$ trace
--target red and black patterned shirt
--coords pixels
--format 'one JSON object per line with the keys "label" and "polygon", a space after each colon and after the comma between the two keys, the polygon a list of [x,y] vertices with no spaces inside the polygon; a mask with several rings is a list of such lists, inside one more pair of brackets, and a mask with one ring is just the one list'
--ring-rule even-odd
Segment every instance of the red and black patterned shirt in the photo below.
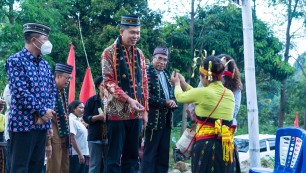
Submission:
{"label": "red and black patterned shirt", "polygon": [[[114,59],[117,56],[114,56],[115,50],[115,43],[104,50],[101,58],[102,64],[102,74],[105,86],[105,87],[108,92],[105,96],[106,97],[105,112],[108,116],[108,120],[122,120],[141,119],[144,113],[138,113],[132,110],[132,109],[127,101],[129,97],[127,93],[126,93],[118,86],[118,82],[115,75],[116,68],[114,66]],[[142,90],[143,98],[137,101],[145,107],[145,111],[148,111],[148,81],[146,71],[145,58],[141,50],[137,48],[139,52],[140,56],[141,69],[142,75]],[[132,57],[132,53],[128,52],[129,57]]]}

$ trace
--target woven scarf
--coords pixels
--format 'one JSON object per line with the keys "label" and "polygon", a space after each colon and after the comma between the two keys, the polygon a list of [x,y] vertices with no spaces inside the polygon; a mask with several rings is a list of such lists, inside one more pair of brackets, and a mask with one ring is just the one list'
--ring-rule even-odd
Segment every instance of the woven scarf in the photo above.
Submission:
{"label": "woven scarf", "polygon": [[[59,135],[61,138],[65,137],[69,137],[69,124],[68,119],[67,100],[66,93],[64,89],[64,97],[66,98],[62,99],[61,91],[57,90],[56,95],[55,109],[56,113],[56,117],[59,134]],[[65,108],[63,101],[64,101],[66,106],[66,111]]]}
{"label": "woven scarf", "polygon": [[131,48],[131,52],[132,56],[129,56],[129,53],[127,49],[121,43],[121,37],[120,35],[117,39],[115,46],[114,44],[114,49],[115,51],[113,61],[114,59],[114,65],[116,69],[115,74],[116,79],[118,83],[118,86],[127,94],[132,98],[136,99],[143,98],[142,89],[142,75],[140,55],[138,50],[133,46]]}

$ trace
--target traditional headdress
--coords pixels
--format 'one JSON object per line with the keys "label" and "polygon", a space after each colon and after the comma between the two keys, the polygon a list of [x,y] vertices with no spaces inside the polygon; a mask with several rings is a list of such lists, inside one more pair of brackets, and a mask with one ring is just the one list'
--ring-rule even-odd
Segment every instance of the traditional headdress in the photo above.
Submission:
{"label": "traditional headdress", "polygon": [[38,33],[43,35],[48,36],[51,29],[51,28],[45,25],[37,23],[27,23],[23,25],[23,33],[29,32],[33,32]]}
{"label": "traditional headdress", "polygon": [[73,69],[73,66],[70,65],[57,63],[55,68],[55,72],[59,72],[71,74]]}
{"label": "traditional headdress", "polygon": [[140,21],[138,16],[134,15],[124,15],[126,16],[121,16],[121,25],[130,26],[140,26]]}
{"label": "traditional headdress", "polygon": [[211,81],[213,80],[213,76],[217,76],[218,80],[221,80],[222,78],[222,74],[218,74],[211,72],[212,64],[211,60],[210,62],[209,60],[209,65],[208,70],[204,69],[204,67],[200,66],[199,69],[200,73],[206,76],[208,76],[208,80]]}
{"label": "traditional headdress", "polygon": [[[212,63],[210,60],[209,63],[208,70],[204,69],[204,67],[202,66],[199,67],[199,72],[204,75],[207,76],[208,76],[208,80],[211,81],[213,80],[212,76],[217,76],[219,81],[220,80],[222,79],[222,75],[220,73],[219,75],[212,72],[211,71],[212,67]],[[197,57],[195,52],[199,50],[195,50],[194,55],[194,60],[193,58],[194,63],[192,67],[193,67],[193,72],[191,77],[193,78],[194,76],[194,71],[197,67],[197,60],[200,59],[202,64],[205,64],[203,63],[207,56],[207,52],[206,50],[200,51],[199,52],[200,56]],[[213,57],[215,53],[215,52],[213,49],[212,54]]]}
{"label": "traditional headdress", "polygon": [[161,54],[167,56],[168,56],[168,48],[165,46],[160,46],[156,47],[154,51],[153,56],[157,54]]}
{"label": "traditional headdress", "polygon": [[205,50],[204,49],[202,53],[200,50],[200,57],[199,55],[198,57],[196,52],[199,50],[195,50],[194,52],[194,56],[193,61],[194,62],[192,66],[193,73],[192,74],[191,78],[195,77],[194,76],[194,72],[197,67],[197,60],[200,59],[202,63],[203,61],[207,56],[207,51]]}

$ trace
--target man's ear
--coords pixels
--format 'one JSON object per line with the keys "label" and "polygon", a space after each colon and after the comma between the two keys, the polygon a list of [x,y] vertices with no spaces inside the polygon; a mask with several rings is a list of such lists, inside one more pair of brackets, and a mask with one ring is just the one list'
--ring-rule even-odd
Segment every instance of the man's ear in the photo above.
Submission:
{"label": "man's ear", "polygon": [[120,36],[122,36],[124,31],[124,29],[120,29],[119,32],[120,32]]}
{"label": "man's ear", "polygon": [[35,41],[35,37],[32,37],[30,40],[31,44],[32,43]]}

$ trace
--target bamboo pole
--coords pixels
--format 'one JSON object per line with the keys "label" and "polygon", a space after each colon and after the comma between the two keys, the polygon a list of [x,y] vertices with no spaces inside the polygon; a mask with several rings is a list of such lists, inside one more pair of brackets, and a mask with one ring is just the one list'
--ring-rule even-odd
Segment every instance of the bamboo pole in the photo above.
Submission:
{"label": "bamboo pole", "polygon": [[249,143],[249,147],[250,167],[260,167],[259,142],[258,111],[257,99],[256,88],[255,68],[254,55],[254,43],[253,34],[252,11],[250,3],[250,0],[242,0],[242,13],[243,29],[244,51],[244,57],[245,79],[246,88],[247,102],[248,121]]}

